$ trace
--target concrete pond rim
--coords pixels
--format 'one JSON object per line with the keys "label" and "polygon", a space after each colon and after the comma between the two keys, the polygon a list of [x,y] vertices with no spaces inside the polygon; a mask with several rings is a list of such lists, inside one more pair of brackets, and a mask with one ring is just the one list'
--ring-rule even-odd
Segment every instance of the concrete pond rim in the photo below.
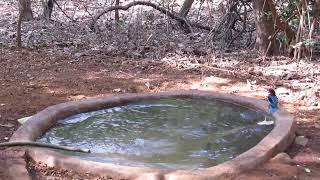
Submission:
{"label": "concrete pond rim", "polygon": [[[229,177],[233,177],[242,172],[251,170],[259,165],[264,163],[280,152],[284,151],[293,141],[295,136],[295,121],[293,116],[281,107],[273,116],[275,120],[275,125],[272,131],[266,136],[255,146],[233,159],[212,167],[193,170],[180,170],[162,169],[143,167],[133,167],[82,160],[48,149],[31,147],[26,148],[27,154],[33,161],[42,163],[59,168],[71,170],[75,172],[90,173],[99,176],[110,177],[114,179],[179,179],[183,180],[190,179],[224,179]],[[208,91],[192,90],[179,91],[152,93],[141,93],[117,95],[63,103],[51,106],[39,112],[33,116],[14,133],[10,140],[11,142],[16,141],[35,141],[40,137],[58,121],[72,115],[92,111],[123,105],[144,100],[149,100],[170,97],[189,97],[219,100],[234,103],[252,108],[258,109],[266,113],[268,112],[268,102],[253,98]]]}

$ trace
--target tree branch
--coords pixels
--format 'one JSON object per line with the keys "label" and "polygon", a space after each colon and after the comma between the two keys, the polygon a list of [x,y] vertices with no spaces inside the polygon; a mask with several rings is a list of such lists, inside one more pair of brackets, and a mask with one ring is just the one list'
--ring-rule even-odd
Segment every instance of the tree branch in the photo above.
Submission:
{"label": "tree branch", "polygon": [[54,0],[53,1],[64,15],[70,20],[73,22],[75,22],[75,20],[67,15],[66,13],[57,2],[58,1]]}
{"label": "tree branch", "polygon": [[295,37],[295,33],[290,27],[288,23],[288,21],[283,21],[278,15],[276,11],[276,8],[273,2],[273,0],[266,0],[270,8],[272,15],[273,21],[278,28],[286,34],[288,41],[288,46],[293,41]]}
{"label": "tree branch", "polygon": [[93,19],[90,25],[90,29],[93,30],[95,29],[95,25],[98,19],[103,15],[109,12],[116,10],[127,10],[132,7],[134,6],[141,5],[152,7],[152,8],[157,10],[162,13],[179,22],[187,31],[188,32],[192,32],[192,26],[201,29],[208,30],[209,32],[213,28],[196,23],[191,23],[187,21],[184,17],[182,17],[176,13],[168,10],[151,2],[141,1],[135,1],[133,2],[126,4],[128,5],[120,6],[112,6],[108,7],[97,14]]}

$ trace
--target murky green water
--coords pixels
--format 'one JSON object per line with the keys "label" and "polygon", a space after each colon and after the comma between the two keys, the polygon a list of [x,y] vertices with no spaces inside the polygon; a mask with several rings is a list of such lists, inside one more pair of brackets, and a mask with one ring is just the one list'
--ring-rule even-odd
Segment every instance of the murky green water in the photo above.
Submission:
{"label": "murky green water", "polygon": [[39,141],[47,143],[57,144],[91,149],[92,153],[88,154],[64,152],[78,157],[84,159],[102,162],[110,162],[123,165],[136,166],[142,166],[179,169],[189,169],[209,167],[231,159],[251,148],[255,145],[267,134],[272,130],[273,126],[259,126],[256,122],[263,121],[265,117],[263,114],[247,108],[233,104],[219,101],[212,101],[200,99],[182,99],[166,98],[158,100],[151,100],[88,113],[80,114],[70,117],[60,122],[43,136]]}

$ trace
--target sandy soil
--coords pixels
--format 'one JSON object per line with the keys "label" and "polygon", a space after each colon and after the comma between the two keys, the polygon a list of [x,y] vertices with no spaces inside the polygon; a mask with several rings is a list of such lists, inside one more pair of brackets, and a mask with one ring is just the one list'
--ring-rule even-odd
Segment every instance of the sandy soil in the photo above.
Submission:
{"label": "sandy soil", "polygon": [[[297,90],[291,87],[287,87],[286,83],[274,81],[274,77],[257,71],[252,70],[253,62],[246,59],[241,62],[241,69],[231,68],[216,68],[201,66],[194,68],[182,68],[178,65],[174,66],[166,61],[143,59],[131,59],[106,56],[102,54],[87,54],[79,56],[55,53],[48,53],[47,49],[31,50],[1,49],[0,54],[0,142],[7,141],[15,130],[20,126],[15,119],[32,115],[48,106],[72,100],[123,93],[146,92],[151,92],[193,88],[218,91],[260,98],[264,99],[266,94],[265,89],[270,86],[277,87],[280,93],[286,87],[292,98],[285,95],[280,97],[281,103],[284,106],[296,116],[298,123],[297,135],[303,135],[309,139],[308,144],[304,147],[293,144],[287,151],[296,164],[274,163],[268,163],[250,172],[242,174],[235,179],[253,180],[264,179],[319,179],[320,175],[320,121],[318,89],[311,89],[314,94],[305,101],[289,101],[297,98],[293,96],[297,91],[310,93],[310,88]],[[108,179],[108,177],[96,177],[91,174],[76,174],[67,170],[55,169],[31,162],[27,162],[28,169],[35,179]],[[0,179],[6,179],[7,162],[14,159],[25,158],[18,153],[10,153],[10,150],[2,150],[0,154]],[[270,59],[254,64],[258,67],[270,67],[270,62],[279,60]],[[319,67],[319,62],[311,67]],[[254,83],[245,81],[255,79]],[[288,78],[288,82],[293,79]]]}

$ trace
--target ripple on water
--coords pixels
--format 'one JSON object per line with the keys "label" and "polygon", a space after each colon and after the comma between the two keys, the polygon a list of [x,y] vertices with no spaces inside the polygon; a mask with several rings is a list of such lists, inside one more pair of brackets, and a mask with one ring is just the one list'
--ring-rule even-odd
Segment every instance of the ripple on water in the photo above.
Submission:
{"label": "ripple on water", "polygon": [[64,152],[78,157],[83,159],[134,166],[145,166],[162,168],[185,169],[203,168],[218,164],[231,159],[249,149],[259,142],[262,138],[272,130],[273,126],[258,126],[257,122],[262,121],[266,116],[260,112],[234,104],[218,101],[199,99],[185,99],[163,98],[165,99],[147,101],[91,112],[74,115],[58,122],[58,124],[44,135],[39,141],[49,143],[91,149],[92,153],[87,154]]}

